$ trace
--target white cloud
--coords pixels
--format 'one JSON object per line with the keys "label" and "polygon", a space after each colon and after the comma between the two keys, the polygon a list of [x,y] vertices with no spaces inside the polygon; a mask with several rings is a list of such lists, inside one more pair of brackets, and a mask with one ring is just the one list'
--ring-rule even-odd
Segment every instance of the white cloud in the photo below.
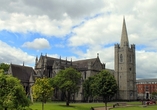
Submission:
{"label": "white cloud", "polygon": [[98,53],[99,55],[99,57],[101,61],[101,63],[105,63],[106,64],[106,68],[114,69],[114,48],[113,46],[106,48],[105,48],[101,46],[96,45],[94,46],[89,47],[89,49],[87,49],[86,53],[85,53],[79,49],[77,48],[73,48],[73,52],[79,56],[80,57],[76,57],[78,58],[74,60],[82,59],[85,59],[96,58]]}
{"label": "white cloud", "polygon": [[7,30],[13,32],[25,33],[30,32],[35,32],[40,33],[44,35],[51,36],[61,37],[70,32],[71,31],[69,31],[72,25],[72,20],[68,17],[64,17],[66,18],[60,21],[54,19],[50,19],[47,15],[39,15],[41,16],[32,15],[26,16],[25,14],[17,13],[11,13],[13,14],[8,14],[8,17],[10,18],[3,20],[4,19],[0,19],[0,24],[1,22],[0,29],[1,30]]}
{"label": "white cloud", "polygon": [[23,47],[32,48],[30,49],[40,50],[50,48],[50,45],[47,39],[43,38],[37,38],[35,39],[31,42],[26,42],[21,46]]}
{"label": "white cloud", "polygon": [[[74,46],[89,45],[105,45],[110,43],[114,43],[118,41],[120,39],[120,35],[122,23],[122,16],[112,15],[114,16],[104,16],[106,15],[102,16],[89,20],[83,25],[79,27],[74,29],[73,32],[76,34],[69,39],[70,44],[68,45],[73,46]],[[115,18],[117,19],[114,19]]]}
{"label": "white cloud", "polygon": [[69,0],[68,1],[62,0],[43,0],[37,1],[39,0],[16,0],[12,1],[8,0],[5,0],[5,2],[2,0],[0,0],[0,10],[7,11],[5,12],[12,13],[16,12],[19,13],[24,13],[27,15],[47,15],[52,19],[65,19],[61,17],[65,12],[72,18],[76,18],[85,17],[86,15],[90,15],[94,13],[92,12],[97,12],[100,8],[104,7],[104,3],[103,0],[98,0],[100,1],[95,0],[87,1],[81,0],[77,1]]}
{"label": "white cloud", "polygon": [[[156,24],[157,14],[156,15],[157,6],[156,8],[157,1],[153,0],[118,0],[120,1],[112,0],[96,0],[86,1],[82,0],[76,1],[72,0],[68,0],[68,2],[64,0],[56,1],[58,0],[39,0],[41,1],[33,0],[18,0],[14,1],[6,0],[5,1],[0,0],[0,30],[6,30],[12,32],[26,33],[28,32],[39,33],[48,37],[64,37],[68,34],[72,32],[72,36],[65,37],[71,47],[73,51],[79,57],[71,56],[75,59],[91,58],[96,57],[96,54],[99,53],[102,62],[106,63],[107,68],[114,68],[114,49],[112,45],[112,47],[104,48],[104,45],[107,45],[115,43],[120,43],[123,16],[125,16],[129,39],[130,44],[135,44],[137,47],[142,45],[144,47],[140,51],[136,48],[137,77],[157,77],[155,68],[157,64],[155,60],[156,58],[157,41],[156,37],[157,33],[157,28]],[[25,47],[37,49],[50,48],[50,43],[45,38],[45,43],[40,44],[40,38],[30,42],[23,43],[23,47]],[[88,20],[84,18],[90,18],[101,13],[101,15]],[[81,50],[81,46],[86,46],[88,50]],[[60,48],[64,46],[62,44],[54,45]],[[1,55],[1,59],[5,59],[6,56]],[[9,51],[13,49],[10,46]],[[19,52],[19,51],[16,47],[15,50]],[[58,55],[56,50],[55,56]],[[41,45],[33,45],[38,43]],[[65,47],[68,45],[63,43]],[[76,26],[75,29],[71,27]]]}
{"label": "white cloud", "polygon": [[0,49],[0,63],[3,63],[1,62],[6,63],[21,64],[24,62],[26,63],[24,64],[30,65],[34,64],[35,58],[34,56],[28,55],[29,54],[23,51],[19,48],[12,47],[7,44],[4,42],[3,43],[0,39],[0,46],[1,44]]}
{"label": "white cloud", "polygon": [[154,78],[156,77],[157,79],[157,68],[156,70],[157,64],[157,59],[156,61],[157,57],[157,52],[152,52],[140,51],[136,51],[136,62],[137,66],[135,67],[137,67],[137,71],[136,71],[138,79],[139,78]]}

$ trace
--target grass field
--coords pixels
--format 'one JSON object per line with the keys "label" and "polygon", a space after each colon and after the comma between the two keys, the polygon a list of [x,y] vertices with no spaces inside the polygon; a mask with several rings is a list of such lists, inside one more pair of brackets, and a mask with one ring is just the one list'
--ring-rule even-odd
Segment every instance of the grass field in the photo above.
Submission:
{"label": "grass field", "polygon": [[[63,103],[59,103],[61,102],[57,103],[46,103],[44,107],[45,109],[46,110],[90,110],[91,107],[103,107],[104,105],[104,103],[70,103],[70,106],[69,107],[65,106],[65,102]],[[35,103],[29,107],[32,108],[34,110],[41,110],[42,105],[40,104],[42,103]],[[112,106],[112,104],[108,104],[108,106]]]}
{"label": "grass field", "polygon": [[146,107],[141,106],[139,105],[140,106],[128,107],[123,107],[111,109],[112,110],[157,110],[157,105],[150,105]]}
{"label": "grass field", "polygon": [[[46,108],[43,110],[90,110],[91,107],[103,107],[106,105],[103,103],[70,103],[70,106],[69,107],[65,106],[65,102],[49,102],[47,103],[46,103],[44,108]],[[118,107],[110,110],[157,110],[157,105],[153,106],[142,107],[141,102],[127,102],[126,101],[127,105],[131,105],[134,107]],[[34,110],[41,110],[42,104],[40,103],[35,103],[31,105],[30,108],[32,108]],[[117,102],[111,102],[107,104],[109,105],[107,106],[111,106]]]}

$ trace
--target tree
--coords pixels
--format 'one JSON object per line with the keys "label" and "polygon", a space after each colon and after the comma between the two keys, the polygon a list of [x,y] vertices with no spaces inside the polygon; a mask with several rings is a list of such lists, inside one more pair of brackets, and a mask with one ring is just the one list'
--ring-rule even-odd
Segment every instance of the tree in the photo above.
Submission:
{"label": "tree", "polygon": [[83,86],[83,93],[86,101],[87,99],[89,103],[90,98],[90,96],[93,100],[94,98],[97,94],[97,88],[96,90],[97,86],[95,82],[94,83],[94,78],[96,77],[92,76],[90,77],[88,77],[88,79],[84,81]]}
{"label": "tree", "polygon": [[96,78],[95,83],[96,81],[98,91],[97,91],[99,96],[103,98],[103,103],[104,101],[105,105],[106,110],[107,110],[107,102],[116,94],[118,90],[118,86],[114,77],[109,71],[103,70],[98,74],[97,74],[95,78]]}
{"label": "tree", "polygon": [[33,86],[32,87],[33,94],[33,98],[41,101],[42,103],[42,110],[44,110],[44,103],[46,103],[48,99],[52,96],[53,91],[53,87],[51,86],[50,79],[48,78],[37,78]]}
{"label": "tree", "polygon": [[103,70],[97,74],[93,76],[88,78],[83,84],[84,96],[87,97],[98,97],[98,96],[102,98],[106,108],[107,110],[107,102],[115,95],[118,90],[118,87],[116,81],[114,77],[109,71]]}
{"label": "tree", "polygon": [[0,69],[3,69],[5,73],[6,72],[7,72],[9,68],[10,65],[5,63],[1,63],[0,65]]}
{"label": "tree", "polygon": [[76,70],[70,67],[71,68],[67,68],[64,70],[59,71],[59,72],[54,78],[54,84],[58,86],[58,87],[61,91],[65,92],[66,104],[68,107],[70,102],[70,96],[71,98],[72,94],[76,93],[79,89],[81,77],[81,74]]}
{"label": "tree", "polygon": [[13,109],[20,110],[25,107],[28,106],[29,106],[30,102],[28,98],[27,99],[26,94],[23,87],[18,79],[10,75],[5,75],[5,74],[1,72],[0,75],[0,89],[1,87],[0,92],[0,109],[5,109],[5,110],[9,109]]}

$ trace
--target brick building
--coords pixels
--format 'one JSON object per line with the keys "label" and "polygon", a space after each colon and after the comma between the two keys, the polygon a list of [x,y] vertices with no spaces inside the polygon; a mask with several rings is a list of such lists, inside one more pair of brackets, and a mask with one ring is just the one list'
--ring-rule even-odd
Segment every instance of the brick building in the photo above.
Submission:
{"label": "brick building", "polygon": [[139,99],[152,99],[152,95],[150,95],[154,92],[157,92],[157,79],[140,79],[136,81],[137,83],[136,82],[137,90],[137,94]]}

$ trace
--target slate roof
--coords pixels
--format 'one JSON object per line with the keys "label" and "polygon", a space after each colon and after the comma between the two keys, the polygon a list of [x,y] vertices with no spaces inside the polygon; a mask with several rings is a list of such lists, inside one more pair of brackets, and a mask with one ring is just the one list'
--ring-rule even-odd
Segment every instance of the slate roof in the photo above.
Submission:
{"label": "slate roof", "polygon": [[[55,63],[53,62],[58,62],[59,64],[60,60],[59,58],[55,58],[46,56],[41,56],[41,59],[45,60],[46,59],[47,60],[46,64],[49,65],[53,65]],[[61,58],[61,65],[65,65],[67,61],[68,64],[72,62],[70,61],[62,60]]]}
{"label": "slate roof", "polygon": [[12,73],[11,74],[15,77],[16,77],[20,80],[22,81],[20,82],[29,82],[29,81],[31,74],[35,74],[35,73],[32,67],[18,65],[12,64],[11,63],[10,68]]}
{"label": "slate roof", "polygon": [[156,78],[152,79],[138,79],[135,81],[140,83],[141,82],[157,82],[157,78],[155,79]]}
{"label": "slate roof", "polygon": [[83,60],[73,61],[73,65],[74,65],[79,69],[88,69],[88,65],[90,62],[91,66],[94,64],[97,59],[98,58],[91,58],[93,59],[89,59]]}
{"label": "slate roof", "polygon": [[[90,63],[91,69],[92,67],[98,59],[100,61],[98,56],[95,58],[88,59],[82,60],[73,61],[64,60],[60,58],[55,58],[41,55],[39,61],[38,59],[37,65],[40,63],[45,63],[46,61],[46,65],[49,66],[53,66],[54,62],[55,63],[59,64],[60,68],[63,69],[65,68],[63,67],[67,67],[71,66],[76,69],[81,70],[88,70],[88,68]],[[72,61],[72,65],[71,64]]]}
{"label": "slate roof", "polygon": [[41,55],[39,60],[38,63],[41,61],[43,61],[43,64],[46,59],[46,64],[47,66],[51,66],[55,63],[53,62],[57,62],[57,63],[62,65],[59,66],[62,66],[71,65],[71,61],[65,60],[59,58],[55,58]]}

